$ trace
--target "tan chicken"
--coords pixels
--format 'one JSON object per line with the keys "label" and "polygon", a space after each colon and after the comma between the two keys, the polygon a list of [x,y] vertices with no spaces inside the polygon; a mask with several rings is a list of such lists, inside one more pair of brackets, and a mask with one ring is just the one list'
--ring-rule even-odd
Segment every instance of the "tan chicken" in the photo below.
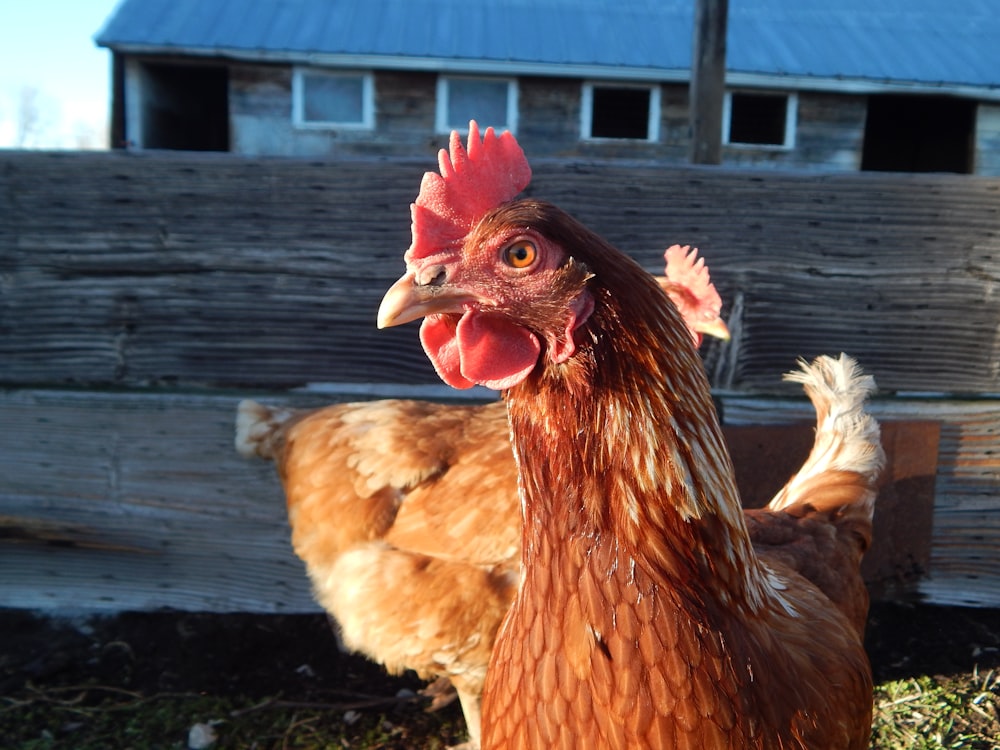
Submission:
{"label": "tan chicken", "polygon": [[[441,152],[440,174],[427,173],[412,211],[413,242],[405,257],[407,271],[386,294],[379,311],[380,328],[422,318],[420,340],[443,381],[458,388],[479,384],[504,390],[523,508],[521,584],[494,646],[482,697],[482,748],[867,748],[873,683],[860,632],[868,605],[858,566],[870,536],[875,481],[883,461],[877,425],[860,407],[870,387],[849,359],[821,360],[801,376],[819,410],[818,446],[797,479],[766,510],[744,515],[703,369],[679,310],[634,262],[559,208],[535,199],[514,200],[530,179],[530,168],[512,135],[480,134],[472,123],[467,149],[453,133],[450,152]],[[827,403],[825,392],[842,394]]]}
{"label": "tan chicken", "polygon": [[[395,674],[411,668],[424,678],[447,678],[456,688],[468,726],[471,748],[478,745],[479,699],[495,633],[512,600],[520,574],[520,509],[517,497],[517,475],[510,446],[506,410],[502,402],[464,407],[407,399],[338,404],[309,411],[274,409],[246,400],[238,408],[236,446],[241,455],[274,460],[285,491],[294,550],[305,563],[317,600],[336,622],[344,645],[379,662]],[[665,276],[655,278],[689,321],[691,338],[697,345],[705,334],[728,338],[718,294],[696,249],[674,245],[665,251]]]}
{"label": "tan chicken", "polygon": [[242,454],[274,459],[285,491],[293,548],[306,566],[316,600],[334,619],[343,645],[384,665],[391,674],[411,669],[426,679],[447,678],[457,691],[468,726],[471,747],[478,747],[479,701],[495,634],[519,582],[519,514],[514,470],[503,403],[464,407],[403,399],[335,405],[312,411],[273,410],[250,401],[240,403],[237,421],[237,448]]}

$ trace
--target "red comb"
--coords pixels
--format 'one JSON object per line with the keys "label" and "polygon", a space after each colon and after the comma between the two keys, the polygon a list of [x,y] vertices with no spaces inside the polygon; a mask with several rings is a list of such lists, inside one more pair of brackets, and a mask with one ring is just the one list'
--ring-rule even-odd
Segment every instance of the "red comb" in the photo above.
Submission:
{"label": "red comb", "polygon": [[703,258],[698,258],[698,248],[692,249],[688,246],[673,245],[666,250],[664,254],[666,265],[665,273],[669,281],[687,289],[698,301],[699,306],[708,306],[717,314],[721,309],[721,300],[716,289],[710,280],[710,275]]}
{"label": "red comb", "polygon": [[450,153],[442,149],[439,153],[440,174],[425,172],[417,199],[411,206],[412,228],[412,244],[407,253],[407,259],[417,259],[431,255],[446,247],[459,244],[483,215],[488,211],[515,197],[530,181],[531,171],[523,152],[512,134],[506,131],[498,137],[492,128],[487,128],[481,141],[477,123],[472,121],[469,128],[468,147],[463,147],[458,132],[452,131],[450,139]]}

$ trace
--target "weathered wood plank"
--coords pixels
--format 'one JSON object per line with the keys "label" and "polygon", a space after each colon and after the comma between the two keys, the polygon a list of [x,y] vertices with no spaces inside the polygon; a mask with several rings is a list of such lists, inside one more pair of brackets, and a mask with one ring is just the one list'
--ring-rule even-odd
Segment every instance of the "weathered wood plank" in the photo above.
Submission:
{"label": "weathered wood plank", "polygon": [[[190,610],[280,612],[315,611],[301,565],[290,550],[282,492],[269,462],[241,460],[232,448],[234,410],[241,394],[100,393],[66,390],[15,390],[0,393],[0,521],[22,533],[0,537],[0,606],[111,611],[171,607]],[[936,402],[897,400],[876,401],[874,408],[880,419],[931,419],[942,423],[928,576],[919,580],[917,591],[932,602],[1000,606],[1000,530],[993,496],[1000,481],[1000,436],[988,425],[1000,423],[1000,402]],[[729,424],[786,424],[814,420],[806,399],[759,399],[724,397],[725,415]],[[327,393],[255,395],[271,403],[304,406],[362,397],[355,391],[336,398]],[[738,475],[748,473],[743,462],[767,460],[751,452],[737,464]],[[773,487],[786,480],[788,469],[775,469]]]}
{"label": "weathered wood plank", "polygon": [[722,160],[723,122],[723,104],[725,96],[726,46],[728,22],[728,0],[695,0],[690,89],[691,112],[690,116],[691,136],[690,162],[694,164],[720,164]]}
{"label": "weathered wood plank", "polygon": [[[381,294],[401,270],[401,252],[409,244],[408,208],[427,163],[254,159],[202,154],[43,154],[7,152],[0,158],[0,384],[152,385],[289,388],[316,381],[432,384],[436,380],[410,328],[377,332],[372,322]],[[716,385],[740,392],[787,393],[773,377],[796,357],[841,350],[855,354],[887,391],[1000,392],[1000,179],[947,175],[848,174],[817,175],[540,160],[529,193],[554,201],[631,253],[649,270],[660,270],[662,249],[674,241],[699,245],[709,259],[735,334],[730,345],[711,344],[706,356]]]}
{"label": "weathered wood plank", "polygon": [[[0,251],[8,281],[1,307],[6,324],[0,351],[0,379],[7,382],[303,384],[329,369],[342,381],[395,380],[394,341],[405,342],[415,369],[431,380],[428,366],[420,361],[412,334],[400,331],[378,336],[372,323],[383,281],[401,268],[400,252],[409,242],[406,210],[422,168],[386,165],[372,173],[371,165],[215,159],[188,161],[121,157],[106,165],[102,158],[51,155],[27,169],[1,193],[11,198],[0,214]],[[391,206],[402,210],[400,222],[386,222]],[[378,351],[390,361],[379,362]]]}
{"label": "weathered wood plank", "polygon": [[[242,461],[232,449],[233,398],[23,391],[0,395],[0,515],[28,530],[18,542],[0,542],[0,606],[52,609],[118,610],[169,607],[192,610],[281,612],[314,610],[301,565],[290,550],[281,490],[270,464]],[[41,522],[50,525],[40,542],[32,542],[30,531]]]}

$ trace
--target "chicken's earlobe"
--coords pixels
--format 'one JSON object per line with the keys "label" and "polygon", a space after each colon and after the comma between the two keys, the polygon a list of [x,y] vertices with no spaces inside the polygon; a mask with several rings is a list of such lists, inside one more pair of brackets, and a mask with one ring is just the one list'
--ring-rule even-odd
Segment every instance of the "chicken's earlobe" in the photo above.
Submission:
{"label": "chicken's earlobe", "polygon": [[559,341],[550,341],[550,359],[557,364],[565,362],[575,353],[576,347],[574,339],[574,332],[588,320],[595,308],[593,296],[585,289],[578,297],[571,302],[570,307],[571,314],[563,336]]}

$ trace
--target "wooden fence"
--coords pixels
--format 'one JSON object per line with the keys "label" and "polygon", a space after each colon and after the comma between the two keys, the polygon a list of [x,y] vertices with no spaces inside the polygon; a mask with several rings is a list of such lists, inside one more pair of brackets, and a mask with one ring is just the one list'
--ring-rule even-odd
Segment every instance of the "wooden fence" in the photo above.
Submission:
{"label": "wooden fence", "polygon": [[[427,163],[245,159],[226,155],[6,152],[0,160],[0,605],[65,610],[180,608],[197,610],[298,611],[314,609],[301,566],[290,551],[281,492],[271,465],[241,460],[231,448],[235,403],[247,394],[271,403],[309,405],[386,395],[455,398],[434,376],[410,326],[377,332],[373,320],[381,295],[402,270],[401,254],[410,242],[408,212]],[[656,272],[665,246],[677,242],[700,246],[724,300],[734,340],[706,346],[705,363],[722,402],[743,484],[759,492],[784,483],[793,432],[764,429],[813,417],[800,391],[779,381],[799,357],[848,351],[874,375],[882,391],[872,408],[890,427],[894,458],[879,505],[883,555],[879,581],[935,602],[1000,606],[1000,350],[1000,180],[962,176],[865,174],[814,175],[624,164],[542,161],[528,192],[559,204]]]}

